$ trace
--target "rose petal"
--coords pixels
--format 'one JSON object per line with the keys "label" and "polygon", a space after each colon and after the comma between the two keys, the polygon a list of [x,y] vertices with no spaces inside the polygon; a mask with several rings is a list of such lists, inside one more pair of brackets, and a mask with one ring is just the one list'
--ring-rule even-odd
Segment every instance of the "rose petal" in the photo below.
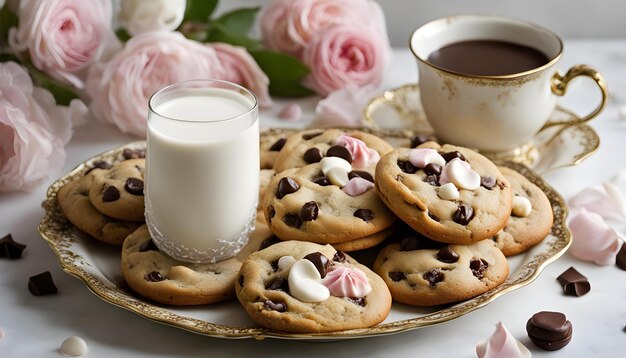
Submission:
{"label": "rose petal", "polygon": [[277,114],[278,118],[290,121],[296,121],[300,119],[302,114],[302,109],[300,105],[296,104],[291,104],[286,106]]}
{"label": "rose petal", "polygon": [[573,242],[569,250],[573,256],[584,261],[592,261],[599,265],[607,265],[614,264],[617,253],[619,249],[621,238],[615,230],[606,224],[604,220],[599,214],[588,211],[584,208],[578,214],[573,217],[569,224],[571,230],[573,235]]}
{"label": "rose petal", "polygon": [[488,340],[479,342],[476,347],[476,352],[479,358],[527,358],[531,357],[531,353],[525,346],[515,339],[501,322],[496,323],[496,329],[492,335]]}
{"label": "rose petal", "polygon": [[583,209],[596,213],[607,219],[626,219],[626,211],[621,193],[618,187],[612,183],[608,182],[600,186],[594,186],[583,189],[577,194],[569,200],[569,206],[572,211]]}

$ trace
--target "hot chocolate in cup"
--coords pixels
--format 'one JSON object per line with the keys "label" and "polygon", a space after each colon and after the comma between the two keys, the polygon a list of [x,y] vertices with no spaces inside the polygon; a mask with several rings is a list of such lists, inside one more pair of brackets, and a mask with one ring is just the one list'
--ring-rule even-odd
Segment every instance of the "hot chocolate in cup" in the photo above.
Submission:
{"label": "hot chocolate in cup", "polygon": [[[410,41],[410,47],[418,62],[420,97],[427,118],[439,139],[443,142],[474,148],[487,153],[507,152],[528,144],[538,132],[545,128],[557,125],[574,125],[586,122],[597,116],[605,106],[608,95],[605,83],[601,75],[591,67],[584,65],[573,66],[565,75],[561,75],[556,68],[563,51],[563,43],[557,35],[548,29],[517,19],[486,15],[463,15],[444,18],[427,23],[414,32]],[[546,123],[555,108],[557,97],[565,94],[569,81],[580,76],[586,76],[594,80],[601,92],[601,102],[590,114],[577,120]]]}

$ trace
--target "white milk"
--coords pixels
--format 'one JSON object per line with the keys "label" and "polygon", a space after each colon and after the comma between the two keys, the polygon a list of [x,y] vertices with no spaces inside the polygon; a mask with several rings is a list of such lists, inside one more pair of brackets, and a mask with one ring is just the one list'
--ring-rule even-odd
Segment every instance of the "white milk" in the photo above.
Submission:
{"label": "white milk", "polygon": [[183,88],[157,93],[151,100],[152,110],[148,122],[146,176],[146,219],[152,236],[157,246],[172,257],[188,262],[211,262],[234,256],[248,240],[248,234],[253,228],[258,198],[259,172],[259,135],[258,112],[255,99],[227,89],[213,88]]}

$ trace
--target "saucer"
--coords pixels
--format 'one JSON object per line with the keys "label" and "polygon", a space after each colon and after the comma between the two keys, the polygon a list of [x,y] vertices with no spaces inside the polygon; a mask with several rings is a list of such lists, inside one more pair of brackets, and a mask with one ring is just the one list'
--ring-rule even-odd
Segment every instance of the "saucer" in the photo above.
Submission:
{"label": "saucer", "polygon": [[[509,160],[525,164],[541,175],[556,169],[576,165],[597,151],[599,146],[600,140],[596,132],[589,125],[583,125],[550,128],[540,133],[529,143],[510,152],[502,153],[482,153],[491,158]],[[386,91],[381,95],[370,100],[364,111],[364,120],[367,125],[377,128],[388,129],[409,129],[418,133],[433,134],[433,129],[427,121],[421,104],[418,85],[413,83],[395,89]],[[551,115],[548,121],[572,121],[579,118],[575,113],[561,106],[557,106]]]}

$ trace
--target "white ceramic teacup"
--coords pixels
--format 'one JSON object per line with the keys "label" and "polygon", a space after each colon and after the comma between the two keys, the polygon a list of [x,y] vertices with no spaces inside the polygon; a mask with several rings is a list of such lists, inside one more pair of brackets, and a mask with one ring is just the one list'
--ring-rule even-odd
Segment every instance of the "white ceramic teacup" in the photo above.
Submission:
{"label": "white ceramic teacup", "polygon": [[[559,74],[555,68],[563,51],[562,41],[556,34],[545,28],[517,19],[486,15],[459,15],[440,19],[427,23],[414,32],[409,45],[418,62],[420,97],[425,113],[438,138],[444,142],[475,148],[485,152],[507,152],[526,144],[543,128],[555,125],[573,125],[586,122],[598,115],[605,106],[608,95],[603,78],[598,72],[586,65],[573,66],[565,75]],[[469,40],[494,40],[518,44],[537,49],[548,57],[548,62],[542,66],[523,72],[497,76],[474,75],[449,71],[427,61],[431,53],[447,45]],[[601,90],[602,96],[601,102],[593,112],[585,117],[574,121],[546,123],[556,104],[556,98],[565,94],[569,81],[577,76],[587,76],[592,78]]]}

